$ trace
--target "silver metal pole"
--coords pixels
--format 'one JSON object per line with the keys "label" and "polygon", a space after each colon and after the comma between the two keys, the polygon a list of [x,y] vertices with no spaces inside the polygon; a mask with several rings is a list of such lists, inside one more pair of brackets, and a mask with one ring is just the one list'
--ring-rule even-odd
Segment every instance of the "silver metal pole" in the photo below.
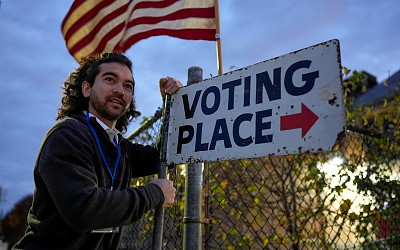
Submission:
{"label": "silver metal pole", "polygon": [[[198,250],[202,249],[202,230],[201,226],[204,221],[202,217],[202,195],[203,177],[204,163],[194,163],[192,164],[187,164],[186,167],[185,190],[185,197],[184,216],[183,220],[184,224],[183,247],[184,250]],[[191,67],[188,71],[188,84],[198,83],[198,82],[202,81],[202,68],[198,67]]]}

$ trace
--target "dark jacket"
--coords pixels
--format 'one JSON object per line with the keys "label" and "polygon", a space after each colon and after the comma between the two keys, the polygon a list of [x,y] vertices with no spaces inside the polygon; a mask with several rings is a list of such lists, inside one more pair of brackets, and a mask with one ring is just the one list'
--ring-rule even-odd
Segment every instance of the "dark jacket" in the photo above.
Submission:
{"label": "dark jacket", "polygon": [[[33,203],[28,215],[28,227],[25,235],[14,249],[117,249],[120,233],[90,233],[94,229],[116,227],[131,224],[143,216],[145,212],[153,208],[160,207],[164,201],[164,197],[160,188],[155,183],[136,188],[129,188],[132,177],[139,177],[157,173],[159,154],[158,150],[150,146],[134,144],[120,136],[121,157],[114,184],[114,190],[110,190],[111,182],[111,177],[103,163],[96,141],[88,126],[84,114],[60,120],[49,130],[44,139],[35,165],[34,174],[35,187]],[[112,172],[117,156],[117,149],[109,139],[108,135],[97,122],[95,118],[89,119],[97,134],[105,157]]]}

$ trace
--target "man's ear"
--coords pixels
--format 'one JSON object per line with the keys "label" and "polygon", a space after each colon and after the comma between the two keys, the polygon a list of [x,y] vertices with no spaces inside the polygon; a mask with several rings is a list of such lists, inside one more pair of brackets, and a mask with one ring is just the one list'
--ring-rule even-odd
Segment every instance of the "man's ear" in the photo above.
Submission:
{"label": "man's ear", "polygon": [[82,92],[84,96],[85,97],[89,97],[90,95],[91,86],[90,85],[87,81],[84,81],[82,84]]}

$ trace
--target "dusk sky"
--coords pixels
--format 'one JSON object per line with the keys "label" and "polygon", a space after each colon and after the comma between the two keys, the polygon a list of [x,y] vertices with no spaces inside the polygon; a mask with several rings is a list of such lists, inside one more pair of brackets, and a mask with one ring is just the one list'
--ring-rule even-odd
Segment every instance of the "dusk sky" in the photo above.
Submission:
{"label": "dusk sky", "polygon": [[[400,4],[399,0],[305,0],[301,1],[277,0],[220,0],[220,13],[223,67],[224,73],[333,39],[340,40],[342,65],[352,70],[365,71],[376,76],[380,83],[400,69]],[[0,185],[5,191],[3,199],[0,203],[0,214],[5,214],[22,198],[34,192],[33,169],[42,139],[46,132],[55,121],[56,112],[60,105],[61,87],[63,80],[78,65],[66,48],[61,32],[61,23],[71,4],[71,0],[56,1],[52,0],[0,0],[0,72],[3,90],[0,102],[1,122],[4,126],[0,131]],[[186,83],[188,68],[192,66],[203,67],[203,79],[217,75],[215,43],[208,41],[190,41],[164,36],[149,38],[133,45],[126,54],[133,62],[133,68],[136,85],[136,97],[137,109],[143,114],[129,128],[126,136],[136,129],[144,117],[152,116],[161,104],[158,88],[158,79],[165,76],[172,76]]]}

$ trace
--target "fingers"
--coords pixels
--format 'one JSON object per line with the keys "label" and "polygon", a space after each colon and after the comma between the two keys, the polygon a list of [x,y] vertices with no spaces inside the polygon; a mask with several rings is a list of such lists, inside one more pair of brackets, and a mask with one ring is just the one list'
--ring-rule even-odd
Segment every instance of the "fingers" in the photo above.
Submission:
{"label": "fingers", "polygon": [[168,76],[163,78],[162,77],[159,81],[160,89],[162,95],[165,96],[165,94],[173,94],[177,92],[183,85],[180,81],[174,78]]}
{"label": "fingers", "polygon": [[167,207],[172,205],[174,203],[176,194],[176,189],[173,185],[173,182],[167,179],[158,179],[154,178],[149,182],[157,184],[161,189],[164,195],[164,202],[163,207]]}

